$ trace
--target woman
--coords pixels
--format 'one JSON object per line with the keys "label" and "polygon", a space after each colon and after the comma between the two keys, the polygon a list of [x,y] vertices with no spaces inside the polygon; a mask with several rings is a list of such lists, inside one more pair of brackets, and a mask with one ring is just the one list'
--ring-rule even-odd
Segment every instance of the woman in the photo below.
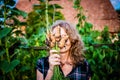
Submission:
{"label": "woman", "polygon": [[[52,35],[55,39],[56,40],[51,40],[50,37],[47,37],[48,44],[50,48],[51,48],[49,52],[50,52],[49,56],[47,57],[42,58],[38,60],[37,65],[37,80],[51,80],[52,77],[54,73],[53,72],[54,67],[57,65],[61,66],[60,67],[60,69],[64,76],[70,79],[71,80],[90,80],[91,74],[90,75],[90,71],[91,73],[90,68],[87,61],[85,59],[83,55],[84,51],[84,45],[81,38],[78,33],[74,26],[73,26],[67,22],[65,21],[59,20],[55,22],[51,27],[51,33],[47,35],[53,34]],[[56,46],[53,43],[57,42],[59,49],[60,47],[59,53],[61,54],[53,54],[57,52],[59,51],[53,49],[52,47]],[[66,40],[62,42],[60,44],[60,40],[61,42],[63,37],[64,39],[66,36]],[[64,42],[64,46],[60,46],[63,44]],[[59,34],[57,33],[59,32]],[[59,28],[59,31],[58,30]]]}

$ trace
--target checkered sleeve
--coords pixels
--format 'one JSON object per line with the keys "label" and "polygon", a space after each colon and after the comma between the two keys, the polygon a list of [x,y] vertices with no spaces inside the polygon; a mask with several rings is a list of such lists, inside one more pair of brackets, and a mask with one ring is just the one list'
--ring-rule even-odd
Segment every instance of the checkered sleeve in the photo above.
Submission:
{"label": "checkered sleeve", "polygon": [[87,66],[86,65],[87,69],[87,76],[88,80],[89,80],[89,79],[92,75],[92,73],[90,65],[88,62],[86,62]]}
{"label": "checkered sleeve", "polygon": [[44,73],[44,58],[40,58],[42,59],[38,59],[37,62],[36,69],[40,71],[42,73]]}

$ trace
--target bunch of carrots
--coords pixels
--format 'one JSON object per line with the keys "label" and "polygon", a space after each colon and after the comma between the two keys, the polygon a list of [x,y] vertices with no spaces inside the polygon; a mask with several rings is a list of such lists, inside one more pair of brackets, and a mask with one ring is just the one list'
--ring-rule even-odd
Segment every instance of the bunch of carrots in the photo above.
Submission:
{"label": "bunch of carrots", "polygon": [[[50,44],[50,48],[57,50],[58,51],[57,55],[58,53],[59,55],[59,49],[65,46],[65,43],[68,38],[68,36],[61,36],[60,33],[60,28],[61,30],[60,26],[58,26],[55,28],[56,32],[54,35],[51,31],[47,32],[47,36],[46,36]],[[54,68],[54,73],[52,79],[53,80],[70,80],[68,78],[64,77],[61,71],[60,70],[58,65],[57,64]]]}

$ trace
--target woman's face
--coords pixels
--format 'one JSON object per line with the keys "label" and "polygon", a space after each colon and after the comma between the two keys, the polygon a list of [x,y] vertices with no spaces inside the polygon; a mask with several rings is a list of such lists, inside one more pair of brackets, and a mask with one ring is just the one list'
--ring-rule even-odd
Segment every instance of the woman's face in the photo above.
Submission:
{"label": "woman's face", "polygon": [[[64,47],[60,48],[60,53],[68,52],[71,46],[71,43],[69,37],[68,38],[65,43]],[[61,37],[64,36],[68,36],[66,32],[63,28],[60,27],[60,33]],[[57,33],[56,29],[53,29],[53,33],[56,34]]]}

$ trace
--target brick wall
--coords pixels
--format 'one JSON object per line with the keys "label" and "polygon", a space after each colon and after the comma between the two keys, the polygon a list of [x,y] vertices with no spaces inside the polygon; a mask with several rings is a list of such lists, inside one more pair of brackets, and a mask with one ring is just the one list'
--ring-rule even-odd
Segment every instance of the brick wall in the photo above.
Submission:
{"label": "brick wall", "polygon": [[[84,10],[84,12],[87,18],[87,21],[93,24],[94,28],[93,29],[97,30],[101,30],[103,29],[105,25],[109,26],[109,31],[112,32],[118,32],[116,31],[120,30],[120,20],[118,20],[118,14],[114,10],[109,0],[81,0],[81,4]],[[56,3],[62,6],[64,9],[61,10],[62,14],[63,13],[66,20],[74,24],[77,24],[77,18],[74,17],[77,15],[77,11],[73,8],[73,2],[68,0],[55,0],[50,2],[52,4]],[[19,10],[24,10],[26,12],[30,12],[32,9],[32,5],[35,4],[39,4],[39,1],[37,0],[30,0],[32,1],[26,0],[19,0],[18,5],[17,3],[17,8],[21,9]]]}
{"label": "brick wall", "polygon": [[110,33],[111,32],[118,32],[116,31],[120,30],[120,20],[118,20],[118,15],[116,11],[115,12],[109,0],[82,0],[81,4],[83,7],[86,13],[87,19],[87,21],[91,22],[92,24],[93,22],[94,28],[95,29],[102,30],[103,29],[105,25],[109,26]]}

